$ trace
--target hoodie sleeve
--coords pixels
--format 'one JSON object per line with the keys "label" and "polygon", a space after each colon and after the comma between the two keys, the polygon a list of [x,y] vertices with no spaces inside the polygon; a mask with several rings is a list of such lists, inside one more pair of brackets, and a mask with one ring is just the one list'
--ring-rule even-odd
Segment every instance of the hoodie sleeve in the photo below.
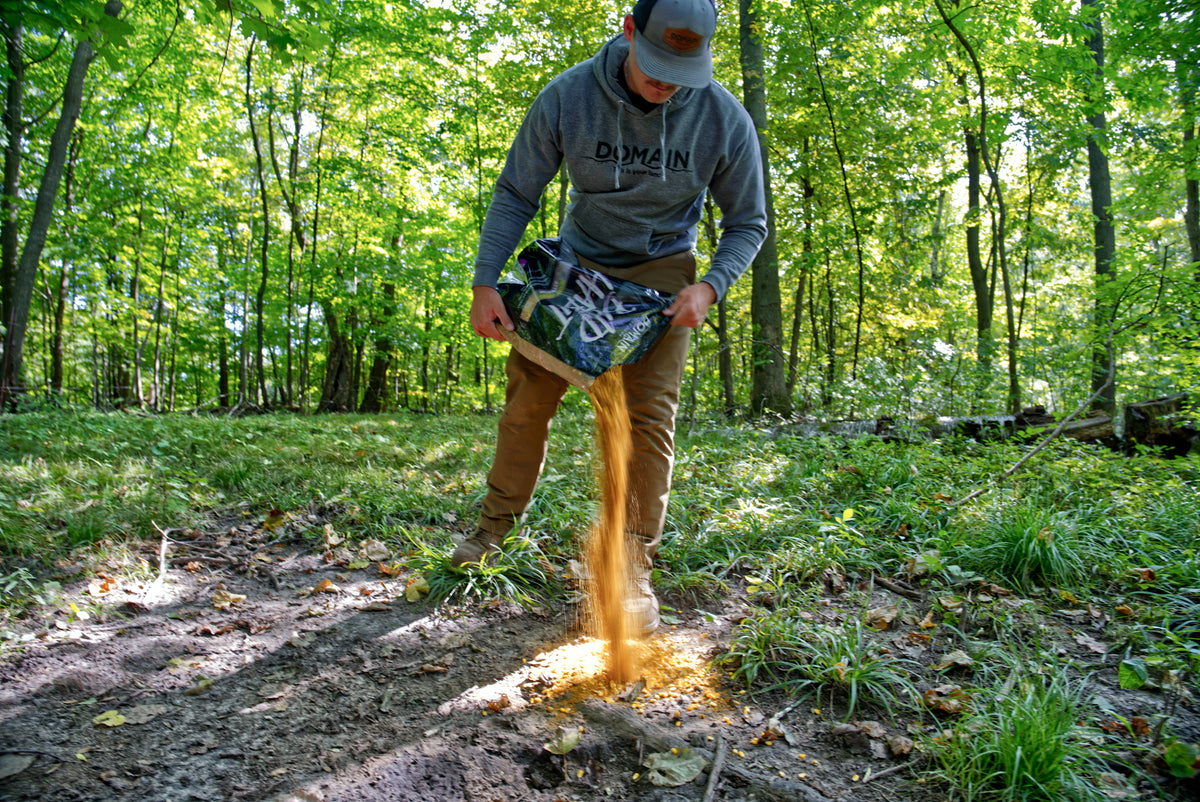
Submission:
{"label": "hoodie sleeve", "polygon": [[534,99],[509,150],[503,170],[497,180],[481,231],[479,249],[476,259],[473,286],[495,286],[508,261],[519,244],[529,223],[537,212],[544,189],[558,173],[563,157],[558,121],[559,104],[554,89],[549,86]]}
{"label": "hoodie sleeve", "polygon": [[746,270],[757,254],[767,235],[767,219],[761,155],[757,136],[751,120],[739,104],[745,123],[738,128],[742,136],[731,138],[727,160],[715,174],[710,184],[712,195],[722,214],[722,232],[709,270],[701,279],[715,288],[718,299],[724,297],[730,287]]}

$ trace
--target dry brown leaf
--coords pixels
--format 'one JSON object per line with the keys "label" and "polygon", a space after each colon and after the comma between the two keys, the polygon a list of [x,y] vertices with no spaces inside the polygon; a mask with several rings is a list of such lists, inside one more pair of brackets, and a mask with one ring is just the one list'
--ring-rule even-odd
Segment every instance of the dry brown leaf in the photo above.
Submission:
{"label": "dry brown leaf", "polygon": [[216,609],[225,610],[247,599],[246,595],[232,593],[222,587],[219,587],[213,590],[213,605]]}
{"label": "dry brown leaf", "polygon": [[867,623],[871,626],[880,630],[887,630],[898,614],[898,609],[897,605],[893,604],[888,606],[874,608],[868,611],[867,616]]}
{"label": "dry brown leaf", "polygon": [[954,650],[943,657],[935,667],[939,670],[944,670],[951,667],[968,668],[972,667],[974,663],[973,659],[963,650]]}
{"label": "dry brown leaf", "polygon": [[942,685],[925,691],[922,695],[922,699],[927,708],[950,714],[957,714],[962,712],[969,706],[969,694],[960,687],[955,685]]}

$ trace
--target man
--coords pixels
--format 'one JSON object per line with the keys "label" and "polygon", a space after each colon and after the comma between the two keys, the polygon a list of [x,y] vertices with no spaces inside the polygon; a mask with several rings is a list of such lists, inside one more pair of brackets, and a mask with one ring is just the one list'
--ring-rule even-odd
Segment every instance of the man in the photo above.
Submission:
{"label": "man", "polygon": [[[635,556],[636,594],[629,605],[640,631],[649,635],[659,624],[659,605],[649,581],[652,561],[662,537],[674,458],[673,434],[690,333],[753,260],[767,232],[760,152],[752,120],[736,99],[712,79],[711,41],[717,22],[713,0],[638,0],[622,29],[597,55],[557,76],[537,95],[510,149],[483,226],[474,277],[471,325],[478,335],[504,341],[497,327],[515,328],[496,289],[497,280],[537,210],[541,194],[565,161],[570,183],[570,202],[560,234],[584,266],[677,296],[665,311],[673,324],[642,360],[621,367],[632,430],[628,527],[643,549]],[[513,350],[509,356],[506,406],[499,423],[496,453],[476,533],[457,547],[450,560],[457,566],[481,561],[499,548],[529,504],[544,461],[550,424],[568,384]],[[722,211],[722,235],[708,271],[698,283],[693,250],[707,189]]]}

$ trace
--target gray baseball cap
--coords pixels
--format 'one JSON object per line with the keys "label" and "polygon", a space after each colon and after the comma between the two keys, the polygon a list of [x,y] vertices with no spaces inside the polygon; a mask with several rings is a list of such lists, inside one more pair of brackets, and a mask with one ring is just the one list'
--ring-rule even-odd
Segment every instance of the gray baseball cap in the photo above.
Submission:
{"label": "gray baseball cap", "polygon": [[698,89],[708,85],[712,77],[711,41],[716,25],[716,10],[713,0],[638,0],[632,12],[636,30],[634,35],[636,64],[648,78],[665,83]]}

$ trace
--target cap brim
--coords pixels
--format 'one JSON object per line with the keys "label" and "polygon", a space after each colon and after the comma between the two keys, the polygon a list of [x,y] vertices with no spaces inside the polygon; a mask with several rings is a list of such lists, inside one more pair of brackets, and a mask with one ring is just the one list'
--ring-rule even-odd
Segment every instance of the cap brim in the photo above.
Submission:
{"label": "cap brim", "polygon": [[713,69],[710,49],[706,49],[702,55],[686,57],[675,54],[658,47],[651,42],[639,31],[635,29],[635,58],[638,69],[648,77],[659,82],[695,89],[707,87],[712,78]]}

